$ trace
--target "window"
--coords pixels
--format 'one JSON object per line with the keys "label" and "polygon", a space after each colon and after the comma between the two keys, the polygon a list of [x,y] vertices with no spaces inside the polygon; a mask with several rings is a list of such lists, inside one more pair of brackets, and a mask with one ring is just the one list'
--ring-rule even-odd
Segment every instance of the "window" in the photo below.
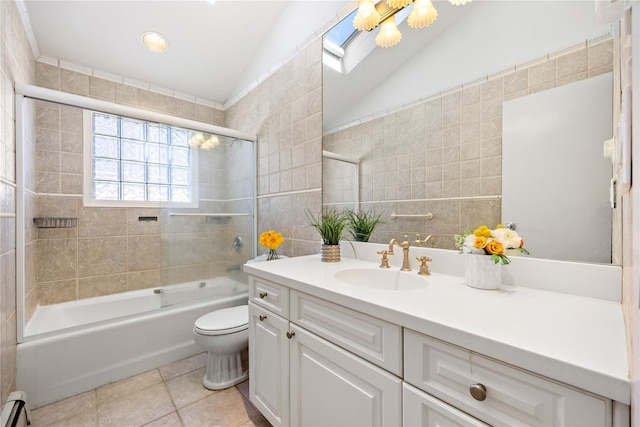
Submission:
{"label": "window", "polygon": [[96,206],[145,206],[152,203],[164,202],[185,207],[197,207],[197,200],[197,171],[196,150],[192,150],[189,144],[190,130],[163,124],[153,123],[106,113],[85,110],[84,120],[85,130],[85,204]]}

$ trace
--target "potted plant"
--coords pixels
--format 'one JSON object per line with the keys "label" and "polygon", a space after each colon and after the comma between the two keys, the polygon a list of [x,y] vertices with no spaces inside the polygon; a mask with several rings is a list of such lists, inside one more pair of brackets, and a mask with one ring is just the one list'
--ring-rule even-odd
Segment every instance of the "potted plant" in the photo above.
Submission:
{"label": "potted plant", "polygon": [[465,230],[464,235],[454,235],[456,245],[465,256],[465,282],[471,287],[483,289],[499,289],[501,282],[501,272],[500,265],[505,265],[511,263],[506,254],[508,250],[515,254],[530,254],[524,247],[524,242],[517,232],[499,224],[494,230],[484,225],[479,227],[473,231]]}
{"label": "potted plant", "polygon": [[382,213],[376,215],[373,210],[360,210],[356,211],[352,210],[346,210],[347,225],[347,229],[355,241],[364,242],[368,242],[371,235],[379,225],[385,223],[381,218]]}
{"label": "potted plant", "polygon": [[343,233],[347,225],[347,216],[344,211],[340,211],[333,209],[326,209],[319,215],[314,215],[308,211],[306,213],[310,225],[314,227],[320,235],[322,240],[322,253],[321,260],[324,262],[336,262],[340,261],[340,248],[339,244]]}

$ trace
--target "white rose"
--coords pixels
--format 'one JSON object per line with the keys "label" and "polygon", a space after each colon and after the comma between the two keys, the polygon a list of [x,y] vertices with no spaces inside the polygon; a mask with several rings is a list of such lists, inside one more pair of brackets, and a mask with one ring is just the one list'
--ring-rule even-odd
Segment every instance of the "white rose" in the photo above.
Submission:
{"label": "white rose", "polygon": [[492,233],[493,238],[498,242],[502,244],[505,249],[520,248],[521,239],[517,232],[513,230],[506,228],[498,228],[500,229],[493,230]]}

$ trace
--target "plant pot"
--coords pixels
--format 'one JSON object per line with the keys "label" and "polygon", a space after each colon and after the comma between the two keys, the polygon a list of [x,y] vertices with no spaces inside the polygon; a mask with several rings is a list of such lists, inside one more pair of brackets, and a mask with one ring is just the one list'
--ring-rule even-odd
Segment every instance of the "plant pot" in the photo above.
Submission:
{"label": "plant pot", "polygon": [[321,262],[340,262],[340,245],[334,245],[322,244],[321,249]]}
{"label": "plant pot", "polygon": [[490,256],[478,254],[465,254],[465,281],[468,286],[479,289],[494,290],[499,288],[502,282],[501,276],[502,270],[502,265],[499,263],[494,263]]}

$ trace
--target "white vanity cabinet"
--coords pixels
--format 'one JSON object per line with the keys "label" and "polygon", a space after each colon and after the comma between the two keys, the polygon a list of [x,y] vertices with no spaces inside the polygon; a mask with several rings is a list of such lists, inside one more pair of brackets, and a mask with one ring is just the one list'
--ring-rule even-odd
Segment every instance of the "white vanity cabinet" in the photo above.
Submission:
{"label": "white vanity cabinet", "polygon": [[[401,369],[401,328],[373,318],[367,323],[368,316],[288,289],[280,285],[251,276],[250,280],[249,327],[250,399],[273,426],[338,425],[399,426],[402,422],[402,379],[344,348],[352,348],[368,357]],[[385,345],[390,339],[396,348]],[[291,297],[292,309],[287,305]],[[304,327],[315,330],[315,334]]]}

